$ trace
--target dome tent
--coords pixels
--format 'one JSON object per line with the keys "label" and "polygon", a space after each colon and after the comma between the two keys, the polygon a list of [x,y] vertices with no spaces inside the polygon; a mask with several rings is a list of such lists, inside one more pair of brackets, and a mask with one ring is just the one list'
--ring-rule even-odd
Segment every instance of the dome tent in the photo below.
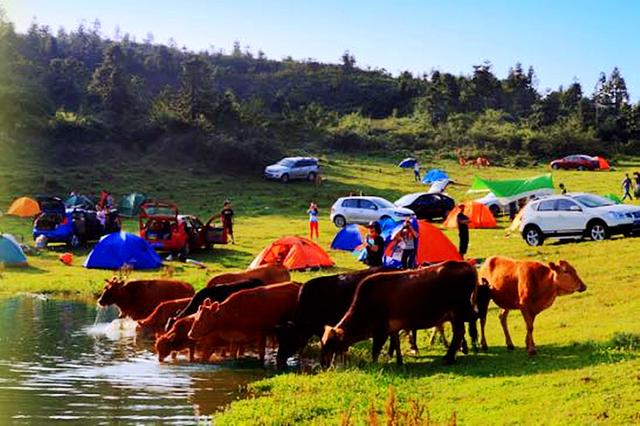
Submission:
{"label": "dome tent", "polygon": [[364,242],[368,231],[365,226],[354,224],[349,224],[337,232],[331,244],[331,248],[337,250],[353,251]]}
{"label": "dome tent", "polygon": [[11,234],[0,234],[0,263],[8,265],[27,265],[27,259],[17,240]]}
{"label": "dome tent", "polygon": [[442,170],[438,169],[430,169],[424,176],[422,180],[423,185],[424,184],[431,184],[437,181],[444,180],[448,180],[450,179],[446,172]]}
{"label": "dome tent", "polygon": [[[495,218],[487,206],[481,203],[473,201],[468,201],[463,203],[465,207],[464,211],[466,216],[469,217],[469,228],[494,228],[498,226]],[[443,224],[444,227],[451,228],[457,228],[457,216],[460,211],[460,207],[456,206],[449,214]]]}
{"label": "dome tent", "polygon": [[139,215],[140,211],[140,207],[149,197],[142,193],[130,193],[122,197],[118,206],[118,211],[122,216],[133,217]]}
{"label": "dome tent", "polygon": [[6,214],[11,215],[17,216],[25,218],[38,216],[37,215],[41,212],[39,204],[36,200],[26,197],[22,197],[15,200],[11,205],[8,210]]}
{"label": "dome tent", "polygon": [[[449,260],[463,260],[456,247],[447,237],[443,232],[434,225],[425,220],[420,220],[412,219],[411,224],[418,234],[417,245],[416,260],[417,264],[428,263],[434,263]],[[393,236],[385,249],[385,265],[389,267],[400,267],[400,258],[394,255],[398,246],[399,241],[393,238],[401,231],[404,224],[399,224],[393,232]]]}
{"label": "dome tent", "polygon": [[334,263],[323,249],[314,242],[305,238],[296,236],[288,236],[279,239],[267,246],[253,261],[248,268],[253,269],[259,266],[267,264],[280,264],[291,270],[303,270],[309,268],[332,267]]}
{"label": "dome tent", "polygon": [[148,243],[143,239],[138,236],[129,233],[121,232],[115,232],[102,237],[86,259],[84,265],[86,268],[99,269],[109,269],[114,270],[122,268],[124,265],[128,265],[137,270],[159,268],[162,264],[162,260]]}

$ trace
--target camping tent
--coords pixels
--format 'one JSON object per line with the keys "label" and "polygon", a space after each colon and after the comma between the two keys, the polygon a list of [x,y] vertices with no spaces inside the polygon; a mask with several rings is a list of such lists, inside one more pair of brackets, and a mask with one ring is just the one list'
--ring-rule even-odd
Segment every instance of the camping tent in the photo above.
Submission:
{"label": "camping tent", "polygon": [[410,158],[406,158],[400,162],[398,166],[402,168],[413,168],[415,165],[417,161],[415,158],[414,158],[408,157]]}
{"label": "camping tent", "polygon": [[66,208],[70,208],[77,207],[87,209],[94,209],[97,203],[89,197],[82,195],[73,195],[68,197],[64,202]]}
{"label": "camping tent", "polygon": [[518,212],[514,218],[507,231],[508,234],[519,231],[518,230],[522,219],[522,216],[525,210],[523,206]]}
{"label": "camping tent", "polygon": [[125,265],[129,265],[134,269],[153,269],[158,268],[163,264],[161,259],[147,241],[133,234],[122,232],[117,232],[104,236],[96,245],[87,258],[84,264],[86,268],[118,270]]}
{"label": "camping tent", "polygon": [[0,263],[8,265],[27,265],[27,259],[20,245],[17,241],[12,235],[8,234],[0,234]]}
{"label": "camping tent", "polygon": [[476,176],[469,192],[492,192],[500,202],[504,204],[533,195],[539,195],[542,193],[553,193],[554,188],[551,174],[544,174],[529,178],[521,179],[494,180],[484,179]]}
{"label": "camping tent", "polygon": [[[458,252],[455,246],[446,236],[443,232],[434,225],[425,220],[418,220],[412,219],[412,225],[418,234],[416,261],[419,265],[426,262],[433,263],[448,260],[462,260],[461,256]],[[395,249],[398,247],[398,240],[393,239],[386,245],[385,254],[385,265],[391,267],[396,267],[400,266],[400,258],[401,252]],[[402,230],[403,224],[400,224],[395,228],[393,236]]]}
{"label": "camping tent", "polygon": [[140,211],[140,207],[148,198],[145,194],[139,193],[132,193],[122,197],[119,204],[118,209],[119,213],[123,216],[132,217],[139,215]]}
{"label": "camping tent", "polygon": [[431,184],[435,182],[440,180],[449,179],[449,177],[445,171],[438,169],[430,169],[424,176],[422,180],[422,183],[427,184]]}
{"label": "camping tent", "polygon": [[361,225],[349,224],[337,232],[331,244],[331,248],[337,250],[353,251],[364,242],[367,234],[367,228]]}
{"label": "camping tent", "polygon": [[[464,213],[470,219],[469,228],[495,228],[497,225],[495,218],[487,206],[481,203],[473,201],[468,201],[464,203],[465,208]],[[449,228],[457,228],[457,216],[460,211],[460,209],[457,205],[449,214],[442,226]]]}
{"label": "camping tent", "polygon": [[297,236],[288,236],[279,239],[270,244],[254,259],[249,268],[252,269],[267,264],[282,264],[290,270],[301,270],[309,268],[330,267],[334,265],[334,263],[323,249],[313,241]]}
{"label": "camping tent", "polygon": [[618,195],[611,193],[609,193],[602,196],[616,203],[617,204],[622,204],[622,201]]}
{"label": "camping tent", "polygon": [[609,170],[610,168],[610,166],[608,162],[605,158],[597,156],[593,158],[598,161],[598,168],[601,170]]}
{"label": "camping tent", "polygon": [[12,203],[7,212],[7,215],[12,215],[22,217],[33,217],[37,216],[40,212],[40,208],[38,203],[36,200],[26,197],[22,197],[17,199]]}

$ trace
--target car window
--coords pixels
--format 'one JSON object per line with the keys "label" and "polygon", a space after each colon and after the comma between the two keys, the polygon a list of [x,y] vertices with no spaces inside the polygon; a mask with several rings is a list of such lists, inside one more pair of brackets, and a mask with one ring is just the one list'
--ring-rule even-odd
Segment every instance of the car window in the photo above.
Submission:
{"label": "car window", "polygon": [[360,203],[359,207],[362,209],[365,209],[376,210],[376,207],[374,203],[369,200],[364,199],[360,199]]}
{"label": "car window", "polygon": [[423,205],[427,205],[432,204],[437,201],[437,197],[436,196],[428,195],[423,195],[417,200],[417,204]]}
{"label": "car window", "polygon": [[544,200],[539,203],[537,211],[553,211],[555,206],[556,200]]}
{"label": "car window", "polygon": [[559,199],[557,203],[556,210],[565,211],[579,211],[581,210],[579,206],[574,202],[569,200],[563,199]]}
{"label": "car window", "polygon": [[342,207],[347,208],[358,208],[358,200],[356,199],[345,199],[342,203]]}
{"label": "car window", "polygon": [[380,198],[376,198],[371,201],[378,207],[381,208],[391,208],[391,209],[395,207],[393,204],[385,199]]}
{"label": "car window", "polygon": [[397,205],[401,206],[405,206],[410,204],[416,200],[416,194],[407,194],[398,199],[395,203]]}
{"label": "car window", "polygon": [[587,207],[594,207],[611,206],[615,203],[606,198],[591,194],[583,194],[572,197],[581,204]]}
{"label": "car window", "polygon": [[286,158],[281,160],[276,164],[287,167],[291,167],[295,164],[294,160],[288,159]]}

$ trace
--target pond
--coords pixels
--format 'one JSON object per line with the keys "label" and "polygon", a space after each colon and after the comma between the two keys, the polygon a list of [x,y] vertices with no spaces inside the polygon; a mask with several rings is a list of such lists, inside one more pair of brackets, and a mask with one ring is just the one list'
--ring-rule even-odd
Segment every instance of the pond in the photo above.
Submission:
{"label": "pond", "polygon": [[97,311],[95,304],[76,300],[52,299],[36,295],[0,299],[0,424],[46,424],[56,420],[80,424],[133,423],[192,424],[198,422],[208,423],[211,415],[242,395],[242,388],[248,383],[266,376],[258,361],[238,361],[223,365],[188,363],[184,357],[174,362],[160,364],[151,350],[152,342],[136,338],[134,330],[135,323],[117,320],[115,311]]}

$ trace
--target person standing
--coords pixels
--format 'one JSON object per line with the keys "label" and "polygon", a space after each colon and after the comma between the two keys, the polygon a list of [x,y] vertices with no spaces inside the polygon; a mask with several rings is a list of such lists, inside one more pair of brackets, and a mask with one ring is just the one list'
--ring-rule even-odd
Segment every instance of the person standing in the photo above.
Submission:
{"label": "person standing", "polygon": [[456,217],[459,235],[459,251],[460,255],[464,258],[467,252],[469,240],[469,225],[470,219],[464,213],[466,207],[462,204],[458,206],[460,211]]}
{"label": "person standing", "polygon": [[412,226],[409,218],[407,218],[400,232],[396,235],[396,239],[398,239],[402,249],[402,254],[401,261],[403,269],[412,269],[416,267],[416,252],[418,235],[416,231]]}
{"label": "person standing", "polygon": [[318,209],[317,204],[311,201],[309,208],[307,212],[309,215],[309,219],[310,239],[314,239],[313,238],[315,232],[316,239],[319,239],[319,230],[318,213]]}
{"label": "person standing", "polygon": [[420,169],[419,162],[416,160],[414,164],[414,169],[413,167],[414,174],[414,178],[416,182],[420,182],[421,180],[420,173]]}
{"label": "person standing", "polygon": [[559,184],[559,189],[561,190],[561,194],[563,194],[563,195],[567,193],[567,190],[564,184],[562,183]]}
{"label": "person standing", "polygon": [[622,202],[623,201],[628,197],[632,202],[633,199],[630,191],[631,191],[632,182],[630,178],[628,173],[625,174],[625,179],[623,179],[622,183],[622,187],[624,191],[624,194],[622,198]]}
{"label": "person standing", "polygon": [[384,245],[384,241],[380,234],[381,234],[380,224],[376,221],[374,221],[369,223],[365,246],[366,254],[365,263],[371,267],[383,266]]}
{"label": "person standing", "polygon": [[636,199],[640,199],[640,172],[637,171],[633,173],[634,184],[635,183],[634,195]]}
{"label": "person standing", "polygon": [[232,244],[235,244],[235,240],[233,232],[233,224],[234,212],[232,208],[231,202],[229,200],[225,200],[223,204],[223,208],[220,213],[220,216],[223,227],[228,237],[230,237]]}

